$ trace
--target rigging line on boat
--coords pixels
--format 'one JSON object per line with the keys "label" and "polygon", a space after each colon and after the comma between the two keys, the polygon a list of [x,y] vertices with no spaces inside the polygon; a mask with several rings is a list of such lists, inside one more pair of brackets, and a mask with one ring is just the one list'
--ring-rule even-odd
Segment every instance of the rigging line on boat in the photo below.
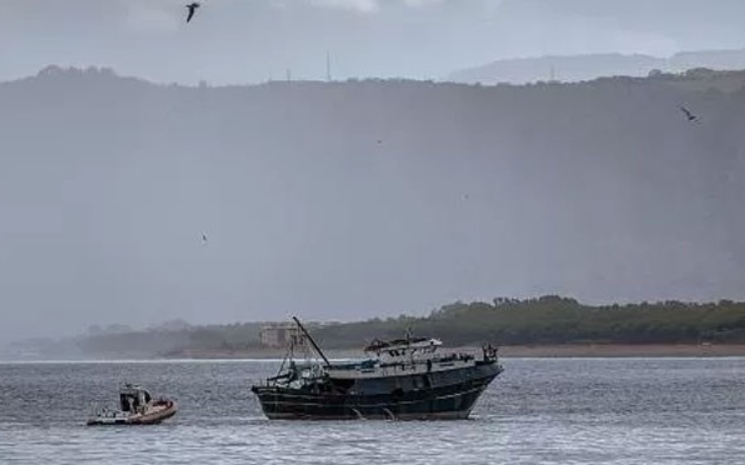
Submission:
{"label": "rigging line on boat", "polygon": [[312,337],[306,330],[300,322],[297,317],[293,316],[293,319],[304,334],[308,339],[317,353],[321,356],[325,363],[326,367],[330,367],[331,365],[329,361],[325,355]]}

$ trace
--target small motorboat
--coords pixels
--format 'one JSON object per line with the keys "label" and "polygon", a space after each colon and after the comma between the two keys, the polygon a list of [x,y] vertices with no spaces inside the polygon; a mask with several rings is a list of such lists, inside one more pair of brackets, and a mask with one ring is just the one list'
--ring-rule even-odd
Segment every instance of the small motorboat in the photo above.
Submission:
{"label": "small motorboat", "polygon": [[119,401],[119,409],[111,409],[106,407],[96,410],[87,422],[87,426],[132,425],[140,425],[157,424],[175,415],[178,409],[176,402],[167,398],[153,399],[148,391],[137,385],[125,384],[120,391]]}

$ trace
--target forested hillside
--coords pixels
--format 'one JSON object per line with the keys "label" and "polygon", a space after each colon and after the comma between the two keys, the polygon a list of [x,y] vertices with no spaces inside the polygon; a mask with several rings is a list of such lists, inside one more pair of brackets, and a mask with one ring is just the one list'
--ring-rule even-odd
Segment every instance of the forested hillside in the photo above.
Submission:
{"label": "forested hillside", "polygon": [[441,338],[451,345],[479,345],[486,342],[508,345],[518,345],[612,343],[618,344],[721,343],[745,343],[745,303],[723,301],[718,303],[696,304],[675,301],[605,306],[583,305],[574,299],[555,296],[545,296],[526,300],[499,298],[491,302],[454,303],[443,307],[424,318],[403,317],[384,320],[376,319],[358,323],[334,326],[318,330],[314,334],[325,346],[339,348],[353,347],[373,338],[400,338],[409,327],[415,334]]}
{"label": "forested hillside", "polygon": [[[0,308],[25,314],[27,326],[2,325],[3,335],[27,334],[51,320],[55,330],[70,332],[94,324],[123,323],[135,328],[178,317],[195,324],[287,319],[293,313],[306,319],[356,321],[375,315],[422,314],[444,302],[488,300],[494,295],[571,295],[591,305],[609,302],[742,300],[745,296],[745,82],[743,73],[714,73],[699,69],[686,75],[643,78],[606,78],[584,83],[493,87],[412,81],[276,82],[258,86],[190,87],[156,85],[103,70],[67,70],[51,67],[34,77],[0,85],[0,141],[3,165],[0,174]],[[506,340],[540,341],[545,328],[519,336],[498,333]],[[699,118],[689,122],[678,108],[682,104]]]}
{"label": "forested hillside", "polygon": [[[745,303],[728,301],[713,303],[690,303],[674,301],[603,306],[585,305],[574,299],[557,296],[544,296],[531,299],[496,298],[491,302],[458,302],[441,307],[425,317],[402,316],[383,319],[376,318],[358,322],[318,326],[310,322],[305,324],[321,346],[328,349],[358,350],[376,338],[385,339],[402,338],[409,329],[415,336],[438,337],[450,346],[479,346],[486,342],[503,345],[622,344],[695,344],[710,343],[745,344]],[[146,356],[162,355],[256,353],[264,349],[259,342],[259,324],[234,324],[193,327],[169,331],[135,331],[107,336],[89,336],[78,341],[78,347],[86,354],[98,356],[120,356],[124,354]]]}

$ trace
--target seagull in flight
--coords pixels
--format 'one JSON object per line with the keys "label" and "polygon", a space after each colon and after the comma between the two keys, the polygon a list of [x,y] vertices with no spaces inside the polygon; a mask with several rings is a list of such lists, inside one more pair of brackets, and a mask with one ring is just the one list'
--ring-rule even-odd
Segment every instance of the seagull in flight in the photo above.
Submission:
{"label": "seagull in flight", "polygon": [[688,121],[699,121],[697,116],[690,112],[687,108],[683,106],[679,106],[679,108],[685,115]]}
{"label": "seagull in flight", "polygon": [[193,2],[185,6],[188,10],[188,15],[186,20],[187,24],[193,17],[195,13],[196,9],[200,7],[200,3],[196,2]]}

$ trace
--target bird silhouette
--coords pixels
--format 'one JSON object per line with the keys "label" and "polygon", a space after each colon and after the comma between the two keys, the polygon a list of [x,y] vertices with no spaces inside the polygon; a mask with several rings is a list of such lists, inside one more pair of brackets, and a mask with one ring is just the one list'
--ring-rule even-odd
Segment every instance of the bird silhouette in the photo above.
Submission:
{"label": "bird silhouette", "polygon": [[699,121],[697,116],[690,112],[687,108],[683,106],[678,106],[682,113],[683,112],[686,117],[688,121]]}
{"label": "bird silhouette", "polygon": [[186,20],[187,24],[193,17],[195,13],[196,9],[200,7],[200,3],[196,2],[193,2],[185,6],[188,10],[188,15]]}
{"label": "bird silhouette", "polygon": [[203,233],[202,236],[203,243],[206,243],[207,242],[207,238],[206,234]]}

